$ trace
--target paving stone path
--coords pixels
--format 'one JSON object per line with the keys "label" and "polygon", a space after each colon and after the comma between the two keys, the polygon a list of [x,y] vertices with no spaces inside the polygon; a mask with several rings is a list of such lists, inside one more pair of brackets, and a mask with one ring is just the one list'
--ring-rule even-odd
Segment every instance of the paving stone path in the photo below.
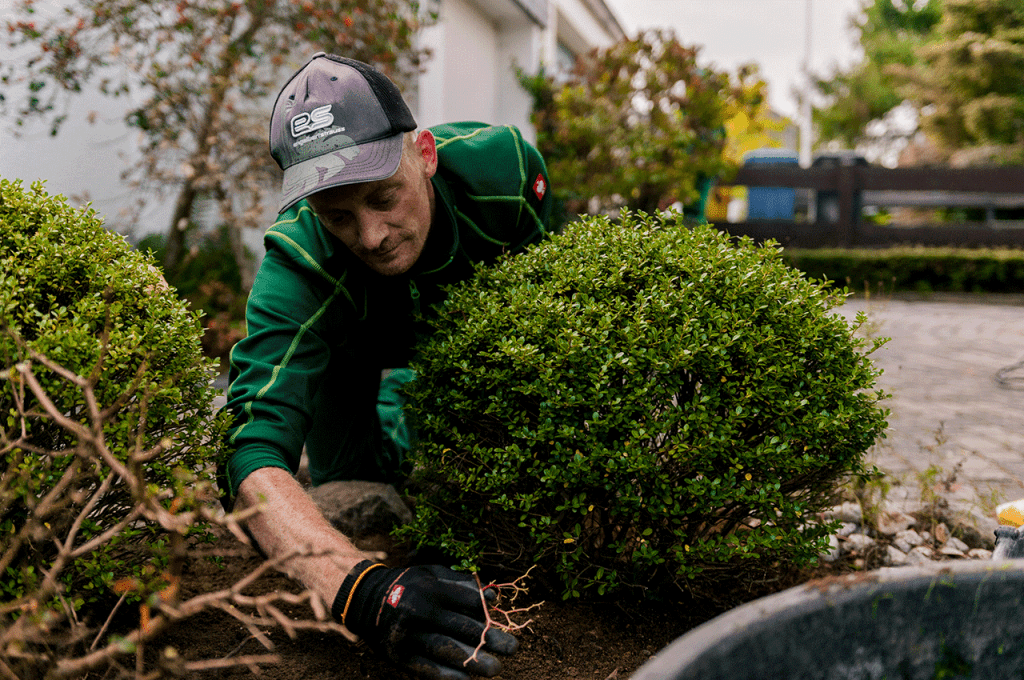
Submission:
{"label": "paving stone path", "polygon": [[[1013,297],[932,296],[927,298],[875,299],[849,299],[840,311],[851,320],[859,310],[868,313],[867,332],[892,339],[872,356],[883,372],[877,384],[892,395],[886,405],[892,412],[886,439],[872,449],[875,464],[899,484],[890,491],[888,503],[910,509],[921,502],[921,476],[934,465],[943,472],[932,476],[937,482],[956,470],[955,482],[930,486],[949,501],[951,509],[972,517],[979,529],[993,530],[996,524],[993,503],[1024,498],[1024,391],[1007,388],[995,378],[1000,371],[1024,360],[1024,299]],[[1024,389],[1024,367],[1003,376],[1020,379],[1016,387]]]}

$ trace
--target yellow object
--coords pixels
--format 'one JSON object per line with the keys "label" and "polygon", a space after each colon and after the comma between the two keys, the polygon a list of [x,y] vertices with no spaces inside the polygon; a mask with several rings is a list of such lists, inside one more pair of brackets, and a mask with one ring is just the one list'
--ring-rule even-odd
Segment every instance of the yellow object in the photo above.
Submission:
{"label": "yellow object", "polygon": [[705,218],[712,223],[723,223],[727,221],[728,211],[728,205],[732,198],[732,191],[733,187],[728,186],[722,187],[714,187],[711,191],[705,210]]}
{"label": "yellow object", "polygon": [[1019,527],[1024,526],[1024,499],[1019,500],[1003,504],[997,507],[997,515],[999,525],[1006,526]]}

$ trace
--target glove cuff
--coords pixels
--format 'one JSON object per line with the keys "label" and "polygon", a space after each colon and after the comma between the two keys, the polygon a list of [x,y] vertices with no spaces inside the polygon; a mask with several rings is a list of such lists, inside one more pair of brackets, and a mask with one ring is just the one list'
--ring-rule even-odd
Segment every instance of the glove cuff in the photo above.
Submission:
{"label": "glove cuff", "polygon": [[362,579],[371,571],[380,567],[386,567],[381,563],[376,563],[369,560],[364,560],[355,566],[346,577],[337,593],[331,608],[332,617],[338,622],[347,627],[346,619],[352,604],[353,596]]}

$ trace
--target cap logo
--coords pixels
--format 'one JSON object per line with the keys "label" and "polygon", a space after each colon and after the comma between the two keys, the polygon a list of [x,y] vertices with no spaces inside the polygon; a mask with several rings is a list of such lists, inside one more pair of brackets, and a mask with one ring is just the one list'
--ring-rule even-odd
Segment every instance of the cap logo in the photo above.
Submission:
{"label": "cap logo", "polygon": [[311,112],[302,112],[293,117],[290,122],[291,133],[294,138],[331,126],[334,122],[334,117],[331,111],[331,104],[314,108]]}

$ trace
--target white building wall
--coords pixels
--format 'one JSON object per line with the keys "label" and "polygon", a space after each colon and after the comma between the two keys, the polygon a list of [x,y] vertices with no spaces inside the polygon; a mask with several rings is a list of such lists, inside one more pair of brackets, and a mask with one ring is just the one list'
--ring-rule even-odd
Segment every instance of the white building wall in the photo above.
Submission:
{"label": "white building wall", "polygon": [[439,17],[436,24],[423,30],[420,35],[421,45],[430,49],[432,54],[417,84],[415,96],[411,97],[418,125],[425,127],[445,122],[472,120],[493,124],[512,124],[522,129],[529,139],[534,137],[529,119],[531,104],[529,96],[519,84],[515,70],[517,66],[532,74],[539,66],[544,47],[542,28],[509,0],[479,4],[470,0],[442,0],[438,6]]}
{"label": "white building wall", "polygon": [[621,36],[617,32],[613,33],[596,18],[587,3],[582,0],[552,0],[549,6],[549,19],[544,41],[543,60],[545,64],[552,65],[556,63],[556,52],[558,43],[562,43],[575,54],[584,54],[595,48],[605,48],[616,42]]}
{"label": "white building wall", "polygon": [[524,9],[523,0],[434,0],[429,6],[438,13],[438,22],[420,32],[420,44],[431,50],[431,57],[408,98],[420,128],[455,121],[472,120],[501,125],[516,125],[531,142],[536,136],[530,122],[531,98],[520,84],[516,69],[533,74],[544,64],[550,67],[555,63],[559,43],[578,55],[597,47],[607,47],[623,36],[619,25],[609,26],[608,17],[595,15],[595,6],[605,7],[602,0],[550,0],[546,3],[547,15],[538,17],[535,10],[546,6],[539,2],[527,3],[529,10]]}

